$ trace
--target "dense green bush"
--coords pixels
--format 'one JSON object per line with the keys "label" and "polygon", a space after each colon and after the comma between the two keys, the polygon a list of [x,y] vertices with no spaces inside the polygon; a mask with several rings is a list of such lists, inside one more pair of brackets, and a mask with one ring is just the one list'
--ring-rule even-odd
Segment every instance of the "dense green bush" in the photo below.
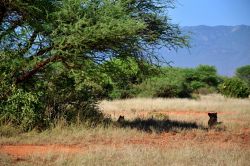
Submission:
{"label": "dense green bush", "polygon": [[104,73],[107,73],[108,77],[111,81],[111,84],[112,88],[109,92],[107,96],[111,99],[120,99],[136,97],[137,96],[139,92],[137,86],[141,83],[147,78],[151,77],[157,73],[159,69],[158,69],[153,65],[148,64],[144,61],[136,61],[136,59],[132,58],[117,58],[106,62],[102,65],[102,69]]}
{"label": "dense green bush", "polygon": [[191,89],[187,88],[189,87],[183,83],[177,84],[170,84],[166,83],[166,84],[159,87],[158,87],[156,91],[154,92],[153,97],[157,97],[170,98],[187,98],[191,97]]}
{"label": "dense green bush", "polygon": [[131,86],[127,89],[122,89],[118,87],[115,87],[111,93],[109,95],[109,99],[124,99],[137,97],[139,92],[140,92],[136,85],[132,86]]}
{"label": "dense green bush", "polygon": [[208,85],[208,86],[212,86],[214,87],[218,86],[219,80],[215,66],[203,65],[199,65],[196,69],[197,75],[199,76],[199,80],[204,83]]}
{"label": "dense green bush", "polygon": [[162,69],[162,73],[159,75],[146,80],[141,84],[139,86],[140,92],[139,96],[148,97],[178,97],[182,98],[187,97],[191,97],[191,92],[192,92],[189,85],[187,83],[186,85],[184,74],[182,69],[178,68],[173,68],[167,67]]}
{"label": "dense green bush", "polygon": [[182,68],[164,67],[160,68],[162,73],[145,81],[140,85],[140,92],[139,96],[158,97],[177,97],[181,98],[186,97],[191,97],[193,93],[199,93],[206,94],[216,92],[218,85],[220,81],[220,77],[217,74],[215,66],[201,65],[196,68]]}
{"label": "dense green bush", "polygon": [[247,84],[245,82],[238,78],[227,78],[229,79],[225,79],[225,81],[221,84],[219,85],[219,89],[220,93],[224,95],[225,96],[229,97],[242,98],[246,98],[248,97],[250,93],[250,89],[249,89]]}
{"label": "dense green bush", "polygon": [[20,70],[16,64],[17,60],[11,56],[12,54],[1,53],[1,59],[4,60],[0,64],[1,73],[0,74],[0,88],[1,92],[0,97],[0,124],[9,124],[14,126],[18,126],[22,130],[28,130],[36,127],[40,129],[50,126],[59,119],[64,118],[67,122],[74,123],[78,121],[91,123],[93,125],[103,120],[103,116],[96,106],[97,99],[108,93],[105,89],[109,83],[109,80],[104,73],[101,72],[98,67],[91,63],[86,62],[85,64],[86,70],[82,71],[76,70],[66,70],[62,63],[55,63],[47,68],[47,74],[38,74],[28,81],[15,85],[12,82],[13,72]]}
{"label": "dense green bush", "polygon": [[195,91],[196,91],[201,88],[208,88],[209,90],[209,87],[217,87],[219,83],[219,77],[217,74],[216,68],[213,66],[203,65],[201,65],[196,68],[190,69],[183,69],[183,71],[185,74],[185,78],[187,83],[189,83],[192,90]]}
{"label": "dense green bush", "polygon": [[21,129],[26,130],[33,128],[37,123],[42,122],[42,117],[43,119],[42,113],[40,112],[42,107],[40,102],[39,99],[39,94],[32,93],[30,92],[26,92],[21,89],[12,89],[13,93],[11,97],[7,98],[9,99],[4,102],[1,102],[0,108],[2,109],[1,112],[0,121],[6,123],[10,123],[19,126]]}
{"label": "dense green bush", "polygon": [[245,83],[246,81],[250,89],[250,65],[245,65],[247,66],[243,66],[236,69],[236,76],[241,79],[245,81]]}

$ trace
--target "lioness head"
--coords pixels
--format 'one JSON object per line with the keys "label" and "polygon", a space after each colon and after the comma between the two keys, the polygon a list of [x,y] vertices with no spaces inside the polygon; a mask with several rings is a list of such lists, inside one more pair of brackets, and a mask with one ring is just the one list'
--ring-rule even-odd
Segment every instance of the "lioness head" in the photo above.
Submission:
{"label": "lioness head", "polygon": [[119,122],[124,122],[125,120],[124,116],[119,116],[118,120],[116,121]]}

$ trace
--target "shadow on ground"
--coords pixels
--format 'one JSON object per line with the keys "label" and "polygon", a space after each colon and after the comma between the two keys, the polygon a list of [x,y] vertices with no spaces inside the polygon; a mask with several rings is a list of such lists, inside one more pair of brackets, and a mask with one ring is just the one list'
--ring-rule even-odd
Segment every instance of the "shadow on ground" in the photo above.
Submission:
{"label": "shadow on ground", "polygon": [[119,126],[124,128],[128,128],[128,127],[133,129],[134,128],[142,131],[149,132],[153,132],[153,131],[158,133],[165,132],[183,130],[188,130],[197,129],[206,130],[206,128],[205,127],[194,122],[189,122],[172,120],[166,119],[168,120],[161,120],[150,118],[152,119],[143,119],[137,118],[139,119],[131,120],[133,121],[124,120],[121,122],[117,122]]}

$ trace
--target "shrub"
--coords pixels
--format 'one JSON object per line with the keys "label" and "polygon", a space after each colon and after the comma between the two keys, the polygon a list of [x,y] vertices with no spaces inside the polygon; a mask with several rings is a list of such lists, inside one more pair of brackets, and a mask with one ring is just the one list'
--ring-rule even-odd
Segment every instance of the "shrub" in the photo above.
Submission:
{"label": "shrub", "polygon": [[157,89],[153,96],[154,97],[158,97],[169,98],[178,97],[178,86],[176,85],[165,85],[162,87]]}
{"label": "shrub", "polygon": [[223,95],[228,97],[243,98],[247,98],[249,96],[250,92],[250,91],[247,84],[245,82],[238,78],[227,78],[223,83],[219,85],[219,90]]}
{"label": "shrub", "polygon": [[243,66],[236,69],[236,76],[241,79],[247,82],[250,89],[250,65],[245,65],[247,66]]}
{"label": "shrub", "polygon": [[106,62],[102,65],[102,69],[104,73],[107,73],[108,77],[110,80],[113,87],[112,88],[109,92],[107,97],[111,99],[120,99],[136,97],[138,93],[137,85],[141,83],[147,78],[154,75],[158,72],[158,69],[153,65],[146,63],[148,62],[142,61],[137,61],[133,58],[116,58]]}
{"label": "shrub", "polygon": [[190,88],[188,84],[186,84],[183,78],[177,75],[176,74],[175,78],[170,76],[162,75],[163,76],[155,77],[154,77],[143,82],[140,86],[140,96],[147,97],[153,97],[176,98],[180,98],[191,97],[192,90]]}
{"label": "shrub", "polygon": [[204,65],[200,65],[196,68],[192,69],[183,69],[185,79],[187,83],[189,83],[193,91],[197,90],[201,88],[210,87],[217,87],[219,83],[219,77],[217,74],[216,68],[213,66]]}
{"label": "shrub", "polygon": [[[0,82],[0,90],[4,92],[0,96],[0,123],[4,125],[9,124],[17,127],[24,131],[30,130],[34,128],[42,129],[51,126],[59,119],[63,119],[69,123],[85,122],[86,124],[95,125],[103,120],[103,115],[98,109],[96,103],[99,97],[106,94],[102,93],[104,88],[109,92],[109,87],[105,86],[110,82],[108,80],[102,79],[106,77],[95,68],[95,71],[78,71],[70,70],[66,71],[62,70],[56,70],[56,72],[52,72],[45,75],[38,75],[22,84],[15,86],[11,82],[9,77],[4,77],[4,72],[0,74],[1,78],[5,81]],[[62,68],[58,63],[50,66],[47,70],[56,66]],[[95,79],[90,76],[90,74],[100,76]],[[2,62],[0,66],[1,70],[4,67]],[[38,77],[44,78],[42,80]]]}
{"label": "shrub", "polygon": [[192,93],[191,89],[184,83],[182,82],[178,84],[173,84],[169,83],[168,85],[168,83],[157,89],[154,94],[153,97],[157,97],[170,98],[190,98],[191,96],[191,91]]}
{"label": "shrub", "polygon": [[139,90],[136,86],[132,86],[132,85],[127,89],[122,89],[119,87],[115,87],[111,93],[109,95],[109,99],[123,99],[132,98],[137,96],[139,92]]}
{"label": "shrub", "polygon": [[42,119],[42,114],[39,110],[41,109],[41,106],[39,102],[39,95],[34,93],[26,92],[20,89],[15,90],[15,88],[13,94],[9,97],[7,101],[3,102],[0,103],[0,107],[2,110],[0,115],[0,121],[6,123],[10,123],[20,127],[22,130],[26,130],[31,129]]}
{"label": "shrub", "polygon": [[192,81],[190,84],[192,90],[194,91],[199,89],[207,87],[206,86],[206,84],[202,82],[198,81]]}
{"label": "shrub", "polygon": [[214,66],[204,65],[200,65],[195,69],[200,81],[208,85],[209,86],[214,86],[214,87],[218,86],[219,80],[217,73],[217,71],[215,67]]}

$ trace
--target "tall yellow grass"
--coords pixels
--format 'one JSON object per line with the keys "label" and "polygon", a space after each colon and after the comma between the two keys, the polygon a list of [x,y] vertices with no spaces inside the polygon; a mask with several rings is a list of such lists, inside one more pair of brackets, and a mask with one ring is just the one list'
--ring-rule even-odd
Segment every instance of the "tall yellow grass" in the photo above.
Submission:
{"label": "tall yellow grass", "polygon": [[139,98],[120,100],[106,101],[108,100],[101,101],[99,105],[100,109],[106,114],[109,114],[113,119],[117,119],[121,115],[125,116],[125,119],[131,119],[135,118],[139,116],[146,118],[153,114],[161,113],[163,112],[170,117],[170,119],[190,121],[194,121],[201,124],[206,125],[207,123],[208,117],[205,113],[212,112],[218,112],[219,121],[223,121],[228,127],[237,127],[237,125],[241,125],[243,127],[250,127],[250,98],[242,99],[226,98],[218,94],[211,94],[209,95],[200,96],[198,99],[183,99],[175,98],[171,99],[157,98]]}
{"label": "tall yellow grass", "polygon": [[248,166],[250,162],[250,144],[249,140],[250,136],[250,99],[230,99],[213,93],[212,95],[202,96],[198,99],[168,99],[156,98],[152,99],[142,98],[109,101],[105,100],[100,102],[99,106],[103,113],[108,114],[115,120],[121,115],[124,115],[126,120],[132,120],[137,117],[146,119],[156,115],[163,114],[171,120],[194,122],[206,126],[208,119],[207,112],[213,111],[218,112],[219,121],[222,121],[226,130],[219,131],[215,130],[193,129],[187,129],[158,134],[159,133],[149,133],[133,128],[120,128],[116,126],[106,127],[86,128],[86,126],[64,126],[64,124],[58,124],[55,128],[40,132],[33,131],[26,133],[15,133],[14,129],[6,128],[11,134],[4,136],[0,136],[0,145],[13,144],[34,144],[38,145],[47,144],[58,144],[84,146],[86,151],[82,153],[72,155],[66,154],[57,154],[53,153],[41,155],[32,154],[18,161],[12,156],[0,153],[0,165],[9,165],[13,164],[24,165],[120,165],[182,165],[199,165],[203,166],[212,165],[233,165]]}

